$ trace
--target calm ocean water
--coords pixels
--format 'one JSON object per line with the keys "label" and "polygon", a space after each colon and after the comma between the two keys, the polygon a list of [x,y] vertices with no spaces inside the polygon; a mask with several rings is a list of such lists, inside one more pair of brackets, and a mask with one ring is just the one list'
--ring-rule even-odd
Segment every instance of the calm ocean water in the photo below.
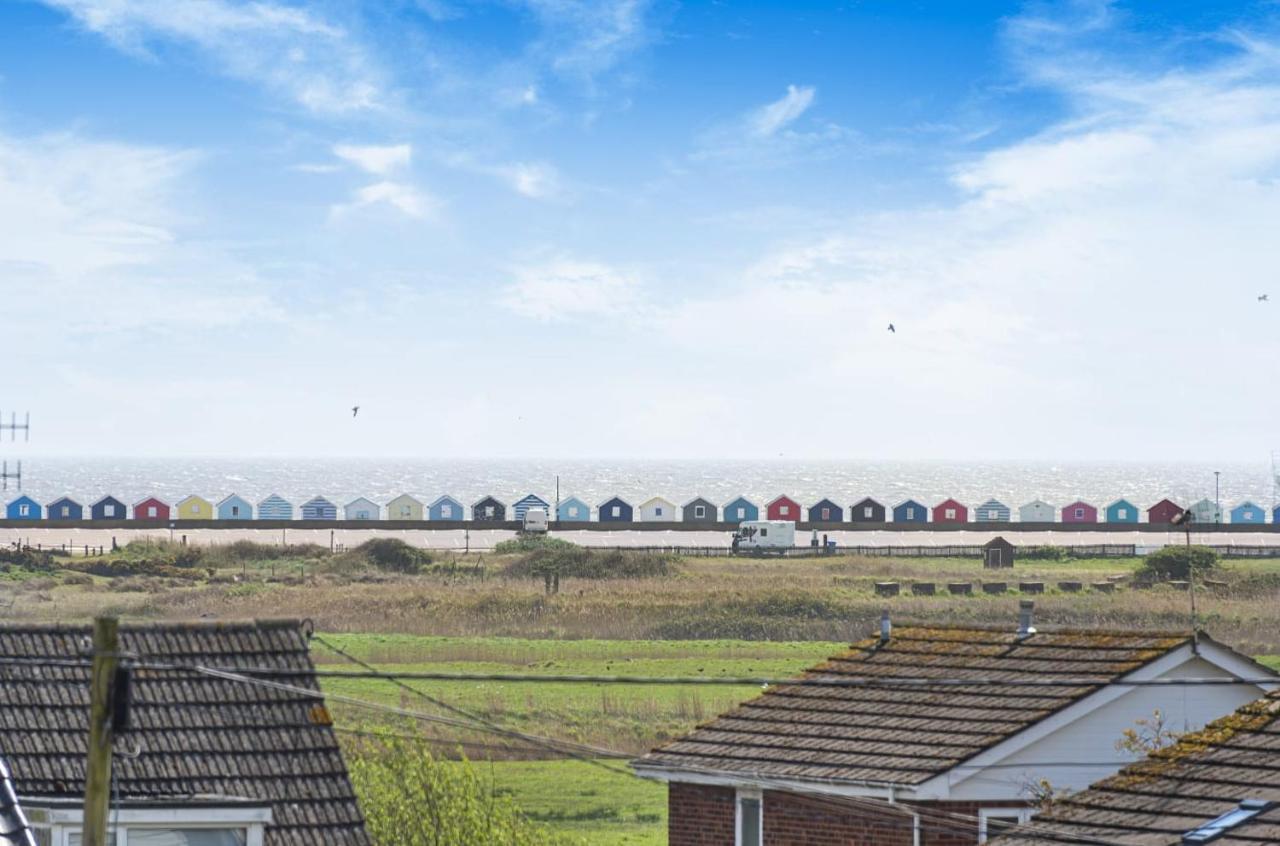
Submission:
{"label": "calm ocean water", "polygon": [[784,492],[806,505],[828,496],[845,506],[867,495],[889,504],[911,497],[931,505],[951,495],[972,506],[992,496],[1013,507],[1038,498],[1058,506],[1079,498],[1101,505],[1123,496],[1144,507],[1166,496],[1185,502],[1214,496],[1214,470],[1221,470],[1221,495],[1224,506],[1248,499],[1267,506],[1274,501],[1270,466],[1265,458],[1250,464],[1143,463],[951,462],[632,461],[353,459],[101,459],[32,458],[24,461],[24,491],[45,504],[66,493],[86,503],[110,493],[130,504],[152,494],[172,502],[192,492],[214,501],[235,492],[255,502],[275,492],[298,504],[319,493],[341,505],[362,495],[382,503],[406,491],[427,502],[446,492],[469,504],[489,493],[509,502],[531,492],[552,501],[558,473],[562,499],[573,494],[594,505],[616,494],[636,502],[657,494],[680,504],[699,495],[721,504],[742,493],[760,503]]}

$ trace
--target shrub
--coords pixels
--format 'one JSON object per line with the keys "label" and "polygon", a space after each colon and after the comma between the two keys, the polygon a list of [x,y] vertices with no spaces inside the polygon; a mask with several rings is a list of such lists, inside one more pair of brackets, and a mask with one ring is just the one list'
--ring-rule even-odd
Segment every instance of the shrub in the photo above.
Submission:
{"label": "shrub", "polygon": [[645,578],[669,575],[676,571],[673,557],[651,553],[610,550],[594,550],[559,541],[562,546],[547,546],[527,553],[507,565],[503,571],[504,575],[515,578],[542,578],[548,575],[593,579],[614,579]]}
{"label": "shrub", "polygon": [[1067,561],[1072,557],[1071,551],[1063,547],[1048,545],[1020,547],[1016,550],[1018,558],[1026,560]]}
{"label": "shrub", "polygon": [[136,560],[101,558],[84,561],[70,561],[64,566],[68,569],[99,576],[120,577],[145,575],[152,576],[161,576],[185,580],[199,578],[204,572],[187,567],[177,567],[156,559]]}
{"label": "shrub", "polygon": [[239,540],[230,544],[211,547],[204,551],[205,562],[216,565],[226,566],[250,562],[278,560],[284,558],[301,558],[314,559],[330,556],[330,550],[326,547],[314,544],[303,544],[282,546],[277,544],[266,544],[245,540]]}
{"label": "shrub", "polygon": [[376,538],[367,541],[356,548],[354,553],[365,558],[368,562],[378,569],[404,573],[416,573],[430,565],[433,559],[429,551],[409,545],[399,539],[389,538]]}
{"label": "shrub", "polygon": [[19,549],[11,547],[0,547],[0,563],[6,563],[27,570],[43,572],[53,571],[54,567],[53,557],[48,553],[27,549]]}
{"label": "shrub", "polygon": [[1219,560],[1218,553],[1204,546],[1194,546],[1170,545],[1146,556],[1139,575],[1154,580],[1187,580],[1192,572],[1201,575],[1213,571]]}

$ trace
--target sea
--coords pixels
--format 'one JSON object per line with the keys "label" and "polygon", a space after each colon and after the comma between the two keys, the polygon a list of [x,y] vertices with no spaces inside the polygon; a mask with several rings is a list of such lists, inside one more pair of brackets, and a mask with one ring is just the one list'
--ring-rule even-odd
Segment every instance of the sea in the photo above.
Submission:
{"label": "sea", "polygon": [[[382,504],[405,492],[427,502],[447,493],[467,505],[489,494],[509,503],[531,492],[551,502],[559,498],[575,496],[594,506],[616,495],[636,503],[657,495],[679,504],[699,496],[721,504],[741,495],[761,504],[783,493],[807,506],[825,497],[845,507],[868,495],[888,505],[910,498],[930,505],[951,496],[972,507],[992,497],[1014,508],[1037,499],[1059,506],[1078,499],[1101,506],[1122,497],[1143,508],[1167,496],[1183,504],[1217,495],[1225,508],[1245,500],[1268,506],[1277,498],[1270,458],[1251,463],[1143,462],[954,461],[630,460],[562,460],[518,459],[486,460],[351,458],[30,458],[23,461],[22,490],[44,504],[66,494],[87,505],[107,493],[129,504],[153,495],[171,503],[192,493],[216,501],[234,492],[256,503],[274,492],[297,504],[319,494],[340,505],[363,496]],[[10,481],[6,497],[15,495],[15,484]]]}

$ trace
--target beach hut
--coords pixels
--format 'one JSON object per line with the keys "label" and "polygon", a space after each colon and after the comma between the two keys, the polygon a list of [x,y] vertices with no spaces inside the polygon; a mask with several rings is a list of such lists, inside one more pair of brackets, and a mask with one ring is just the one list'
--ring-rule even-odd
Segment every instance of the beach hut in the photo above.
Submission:
{"label": "beach hut", "polygon": [[64,496],[47,505],[45,511],[47,520],[70,520],[74,521],[83,519],[83,507],[69,497]]}
{"label": "beach hut", "polygon": [[1183,513],[1184,509],[1168,499],[1163,499],[1147,510],[1148,522],[1152,524],[1169,524]]}
{"label": "beach hut", "polygon": [[149,497],[133,505],[133,519],[138,520],[169,520],[171,516],[171,507],[167,504],[155,497]]}
{"label": "beach hut", "polygon": [[370,499],[361,496],[344,506],[344,519],[349,520],[372,521],[381,520],[381,507]]}
{"label": "beach hut", "polygon": [[983,545],[983,560],[984,568],[1008,568],[1014,565],[1016,547],[1003,537],[997,536]]}
{"label": "beach hut", "polygon": [[1222,523],[1222,514],[1221,509],[1212,501],[1207,499],[1203,499],[1189,506],[1192,516],[1193,522],[1204,524]]}
{"label": "beach hut", "polygon": [[842,508],[830,499],[824,498],[808,508],[808,522],[836,523],[844,521],[844,512]]}
{"label": "beach hut", "polygon": [[718,517],[718,509],[715,504],[704,498],[698,497],[682,506],[682,520],[687,523],[700,522],[716,522]]}
{"label": "beach hut", "polygon": [[886,507],[874,499],[867,497],[852,505],[849,510],[849,521],[857,523],[882,523],[886,521]]}
{"label": "beach hut", "polygon": [[591,508],[582,499],[572,496],[560,501],[556,519],[562,522],[586,522],[590,520],[591,514]]}
{"label": "beach hut", "polygon": [[633,518],[633,510],[632,506],[620,498],[615,496],[598,506],[599,522],[630,522]]}
{"label": "beach hut", "polygon": [[1272,519],[1273,523],[1280,524],[1280,505],[1276,505],[1278,506],[1273,507],[1272,514]]}
{"label": "beach hut", "polygon": [[278,494],[272,494],[260,502],[257,507],[258,515],[258,520],[274,520],[286,521],[294,519],[294,506]]}
{"label": "beach hut", "polygon": [[465,519],[465,509],[460,501],[448,495],[442,495],[430,504],[427,508],[428,519],[432,521],[459,521]]}
{"label": "beach hut", "polygon": [[1009,522],[1011,518],[1011,508],[995,499],[989,499],[977,507],[974,511],[974,522]]}
{"label": "beach hut", "polygon": [[337,506],[322,496],[316,496],[304,503],[300,509],[301,520],[323,520],[328,521],[337,519]]}
{"label": "beach hut", "polygon": [[195,495],[191,495],[178,502],[175,508],[177,515],[176,519],[185,520],[212,520],[215,514],[213,504],[207,500]]}
{"label": "beach hut", "polygon": [[932,523],[952,524],[968,522],[968,508],[954,499],[948,498],[933,508]]}
{"label": "beach hut", "polygon": [[929,513],[928,507],[912,499],[908,499],[894,506],[892,510],[893,523],[928,523]]}
{"label": "beach hut", "polygon": [[1083,501],[1075,501],[1063,507],[1061,513],[1062,522],[1075,524],[1098,523],[1098,512],[1096,507]]}
{"label": "beach hut", "polygon": [[492,496],[486,496],[472,505],[472,520],[479,522],[502,522],[506,520],[506,505]]}
{"label": "beach hut", "polygon": [[766,520],[798,522],[801,518],[801,507],[797,502],[785,495],[780,495],[766,505]]}
{"label": "beach hut", "polygon": [[23,495],[8,503],[6,510],[7,520],[40,520],[43,512],[41,505],[29,496]]}
{"label": "beach hut", "polygon": [[108,495],[102,498],[90,506],[90,520],[122,520],[127,518],[127,506],[120,500]]}
{"label": "beach hut", "polygon": [[759,508],[744,496],[740,496],[723,505],[723,522],[736,524],[746,521],[755,521],[759,519]]}
{"label": "beach hut", "polygon": [[529,494],[514,503],[513,508],[514,519],[518,521],[523,522],[528,511],[534,509],[540,509],[550,518],[551,510],[550,504],[541,498],[533,494]]}
{"label": "beach hut", "polygon": [[1056,509],[1051,505],[1038,499],[1019,507],[1019,521],[1025,523],[1051,523],[1055,521]]}
{"label": "beach hut", "polygon": [[253,506],[245,499],[235,494],[231,494],[218,503],[216,508],[217,518],[221,520],[253,520]]}
{"label": "beach hut", "polygon": [[1248,500],[1239,504],[1230,511],[1231,524],[1264,524],[1266,520],[1266,510]]}
{"label": "beach hut", "polygon": [[640,520],[644,522],[677,522],[678,509],[674,504],[662,497],[656,496],[639,505]]}
{"label": "beach hut", "polygon": [[1106,523],[1135,524],[1139,522],[1139,509],[1128,500],[1121,498],[1106,506],[1104,511]]}
{"label": "beach hut", "polygon": [[422,502],[407,494],[403,494],[390,501],[387,505],[387,519],[402,521],[420,521],[424,519],[424,508]]}

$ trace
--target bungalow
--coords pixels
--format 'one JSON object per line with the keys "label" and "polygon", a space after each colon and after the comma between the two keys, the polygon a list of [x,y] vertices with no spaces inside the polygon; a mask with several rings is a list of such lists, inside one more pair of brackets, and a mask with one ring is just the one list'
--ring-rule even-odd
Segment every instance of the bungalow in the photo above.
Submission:
{"label": "bungalow", "polygon": [[1266,510],[1250,501],[1244,501],[1230,511],[1231,524],[1264,524],[1266,520]]}
{"label": "bungalow", "polygon": [[1063,523],[1072,523],[1076,524],[1087,523],[1096,523],[1098,518],[1097,508],[1083,501],[1076,501],[1062,507],[1061,518]]}
{"label": "bungalow", "polygon": [[940,503],[933,508],[932,521],[936,523],[952,524],[968,522],[968,508],[957,501],[949,498]]}
{"label": "bungalow", "polygon": [[929,508],[913,499],[908,499],[892,507],[893,523],[927,523],[929,518]]}
{"label": "bungalow", "polygon": [[644,522],[676,522],[678,513],[677,507],[672,503],[664,498],[656,496],[639,505],[640,520]]}
{"label": "bungalow", "polygon": [[486,496],[472,505],[472,520],[479,522],[502,522],[506,520],[506,505],[492,496]]}
{"label": "bungalow", "polygon": [[[631,763],[638,775],[668,783],[669,846],[743,846],[853,843],[907,846],[913,843],[978,844],[989,820],[1026,820],[1037,808],[1026,787],[1048,781],[1056,790],[1073,791],[1113,774],[1134,757],[1115,748],[1117,737],[1159,709],[1169,725],[1193,730],[1280,685],[1280,677],[1203,634],[1091,630],[1035,630],[1030,602],[1024,601],[1016,628],[892,626],[886,612],[879,636],[865,639],[792,682],[770,686],[757,697]],[[1172,696],[1157,684],[1129,684],[1189,677],[1246,680],[1242,683],[1199,686],[1194,696]],[[878,683],[847,684],[857,678]]]}
{"label": "bungalow", "polygon": [[974,522],[1009,522],[1011,518],[1011,509],[1006,505],[994,499],[989,499],[976,508],[974,512]]}
{"label": "bungalow", "polygon": [[410,495],[403,494],[387,503],[387,520],[410,521],[422,521],[424,517],[424,510],[423,503]]}
{"label": "bungalow", "polygon": [[77,521],[83,519],[83,507],[69,497],[64,496],[47,505],[45,511],[47,520],[66,520]]}
{"label": "bungalow", "polygon": [[1148,518],[1148,522],[1154,524],[1167,524],[1171,523],[1183,513],[1183,509],[1168,499],[1163,499],[1147,510]]}
{"label": "bungalow", "polygon": [[777,521],[789,521],[798,522],[801,518],[801,507],[797,502],[785,495],[780,495],[766,505],[766,519]]}
{"label": "bungalow", "polygon": [[90,520],[122,520],[127,518],[127,508],[123,502],[109,495],[102,498],[90,506]]}
{"label": "bungalow", "polygon": [[682,520],[687,523],[704,522],[716,522],[718,517],[718,509],[715,504],[704,498],[698,497],[682,506]]}
{"label": "bungalow", "polygon": [[598,506],[599,522],[631,522],[633,518],[633,510],[632,506],[620,498],[615,496]]}
{"label": "bungalow", "polygon": [[723,522],[736,524],[746,521],[755,521],[759,519],[759,508],[744,496],[740,496],[723,505]]}
{"label": "bungalow", "polygon": [[323,520],[328,521],[337,519],[337,508],[335,504],[321,496],[316,496],[304,503],[300,509],[301,520]]}
{"label": "bungalow", "polygon": [[292,504],[277,494],[272,494],[258,504],[258,520],[280,520],[285,521],[292,520],[294,516],[294,508]]}
{"label": "bungalow", "polygon": [[465,519],[465,509],[460,501],[448,495],[442,495],[430,504],[427,508],[428,520],[433,521],[460,521]]}
{"label": "bungalow", "polygon": [[1051,523],[1055,521],[1056,511],[1053,506],[1038,499],[1019,507],[1019,521],[1025,523]]}
{"label": "bungalow", "polygon": [[381,507],[370,499],[361,496],[344,506],[344,518],[348,520],[369,521],[376,521],[381,519]]}
{"label": "bungalow", "polygon": [[513,508],[514,519],[523,522],[528,511],[534,509],[540,509],[549,517],[551,513],[551,508],[548,502],[534,494],[529,494],[514,503]]}
{"label": "bungalow", "polygon": [[191,495],[176,503],[177,519],[184,520],[213,520],[215,511],[212,503],[196,495]]}
{"label": "bungalow", "polygon": [[1134,504],[1125,499],[1121,498],[1105,507],[1105,523],[1138,524],[1140,511]]}
{"label": "bungalow", "polygon": [[134,520],[169,520],[171,516],[171,507],[157,498],[150,497],[132,505]]}
{"label": "bungalow", "polygon": [[[127,732],[120,736],[112,772],[112,840],[122,844],[164,846],[179,844],[278,846],[309,843],[367,846],[370,842],[308,651],[309,626],[298,621],[121,623],[120,651],[172,666],[158,672],[135,668],[130,674],[130,718]],[[84,743],[90,727],[87,700],[91,672],[81,645],[91,639],[89,624],[0,624],[0,654],[31,662],[60,662],[57,673],[8,673],[4,682],[6,705],[0,725],[0,772],[8,772],[21,807],[38,844],[79,844],[85,788]],[[242,676],[218,677],[193,663],[214,667],[270,666],[283,674],[267,680],[287,683],[293,692],[286,694]]]}
{"label": "bungalow", "polygon": [[41,520],[43,511],[41,505],[30,496],[22,495],[10,502],[6,508],[6,517],[10,520]]}
{"label": "bungalow", "polygon": [[825,498],[808,508],[808,522],[839,523],[844,521],[844,510],[832,500]]}
{"label": "bungalow", "polygon": [[1158,844],[1262,844],[1280,841],[1280,788],[1273,777],[1280,754],[1280,695],[1272,692],[1205,726],[1202,731],[1182,735],[1170,744],[1087,789],[1058,799],[1036,816],[1032,827],[1010,827],[1011,822],[988,816],[986,831],[993,846],[1034,846],[1105,843],[1111,846],[1154,846]]}
{"label": "bungalow", "polygon": [[221,520],[253,520],[253,506],[245,499],[235,494],[231,494],[218,503],[216,508],[217,518]]}
{"label": "bungalow", "polygon": [[886,507],[874,499],[867,497],[852,505],[849,510],[849,521],[856,523],[884,523],[886,519]]}
{"label": "bungalow", "polygon": [[1203,524],[1222,523],[1222,513],[1220,507],[1215,504],[1215,502],[1207,499],[1203,499],[1189,506],[1192,516],[1193,522]]}
{"label": "bungalow", "polygon": [[591,515],[591,509],[582,499],[572,496],[559,502],[556,519],[561,522],[589,522]]}

